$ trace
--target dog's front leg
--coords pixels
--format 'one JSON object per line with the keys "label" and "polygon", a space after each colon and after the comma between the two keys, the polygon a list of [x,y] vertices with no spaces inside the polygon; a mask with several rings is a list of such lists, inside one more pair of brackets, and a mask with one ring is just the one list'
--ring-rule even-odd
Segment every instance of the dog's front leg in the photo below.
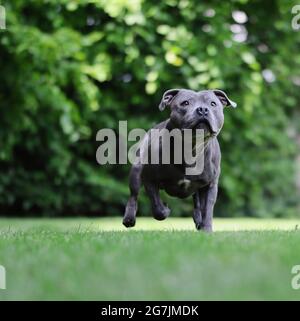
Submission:
{"label": "dog's front leg", "polygon": [[199,190],[194,193],[193,198],[194,206],[193,219],[197,230],[200,230],[201,228],[202,221],[201,204],[200,194]]}
{"label": "dog's front leg", "polygon": [[150,199],[152,208],[153,216],[154,218],[158,220],[162,220],[166,219],[169,215],[170,213],[170,209],[166,206],[163,203],[160,197],[159,192],[159,188],[154,183],[150,182],[144,183],[145,189]]}
{"label": "dog's front leg", "polygon": [[205,201],[204,209],[202,215],[203,220],[202,221],[201,225],[201,229],[207,232],[212,232],[213,211],[214,207],[217,197],[218,188],[218,184],[217,182],[213,182],[208,188],[204,195]]}
{"label": "dog's front leg", "polygon": [[134,226],[136,221],[137,203],[137,199],[140,188],[142,183],[141,178],[141,174],[143,167],[141,164],[137,164],[132,166],[130,173],[129,179],[130,197],[127,203],[123,220],[123,224],[128,228]]}

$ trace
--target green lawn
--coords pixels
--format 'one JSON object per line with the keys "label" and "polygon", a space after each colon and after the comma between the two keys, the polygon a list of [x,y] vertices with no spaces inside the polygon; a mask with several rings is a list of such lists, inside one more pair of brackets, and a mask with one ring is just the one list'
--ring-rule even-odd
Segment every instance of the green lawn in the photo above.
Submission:
{"label": "green lawn", "polygon": [[44,299],[123,300],[160,300],[253,299],[300,299],[300,290],[291,289],[292,266],[300,264],[300,232],[297,228],[300,220],[215,219],[215,233],[209,235],[195,231],[191,219],[169,219],[163,222],[158,222],[152,219],[138,218],[136,227],[129,231],[121,226],[121,217],[113,219],[82,219],[0,220],[0,264],[6,267],[7,281],[7,290],[0,290],[0,300],[13,299]]}

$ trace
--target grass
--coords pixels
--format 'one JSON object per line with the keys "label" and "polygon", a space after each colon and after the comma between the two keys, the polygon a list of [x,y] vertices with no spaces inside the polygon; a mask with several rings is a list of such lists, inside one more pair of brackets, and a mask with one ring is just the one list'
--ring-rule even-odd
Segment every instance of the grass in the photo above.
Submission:
{"label": "grass", "polygon": [[137,227],[129,231],[122,227],[119,218],[112,219],[36,219],[20,220],[0,219],[0,264],[6,267],[7,281],[7,290],[0,290],[0,300],[51,300],[166,300],[257,299],[261,300],[284,299],[300,300],[300,292],[291,288],[292,266],[300,264],[300,233],[297,229],[300,220],[215,219],[215,233],[208,235],[195,231],[191,219],[169,219],[163,222],[157,222],[152,219],[138,218]]}

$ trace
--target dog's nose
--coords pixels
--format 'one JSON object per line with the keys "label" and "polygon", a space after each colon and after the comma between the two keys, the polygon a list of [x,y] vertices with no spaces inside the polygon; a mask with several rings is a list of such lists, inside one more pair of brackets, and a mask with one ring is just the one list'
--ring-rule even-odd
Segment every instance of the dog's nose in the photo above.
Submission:
{"label": "dog's nose", "polygon": [[197,111],[198,115],[203,116],[207,116],[208,114],[208,108],[204,107],[198,107],[196,111]]}

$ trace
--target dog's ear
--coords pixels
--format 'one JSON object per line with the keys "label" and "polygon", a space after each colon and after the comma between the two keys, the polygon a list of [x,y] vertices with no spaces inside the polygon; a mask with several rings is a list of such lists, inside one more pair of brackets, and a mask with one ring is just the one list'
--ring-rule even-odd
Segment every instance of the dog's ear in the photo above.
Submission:
{"label": "dog's ear", "polygon": [[235,102],[230,100],[226,94],[226,93],[220,90],[213,90],[214,94],[216,95],[223,105],[225,107],[231,107],[236,108],[237,106],[237,104]]}
{"label": "dog's ear", "polygon": [[179,89],[172,89],[168,90],[164,93],[161,101],[159,105],[159,108],[161,111],[165,109],[165,107],[169,106],[174,98],[178,93],[181,90]]}

